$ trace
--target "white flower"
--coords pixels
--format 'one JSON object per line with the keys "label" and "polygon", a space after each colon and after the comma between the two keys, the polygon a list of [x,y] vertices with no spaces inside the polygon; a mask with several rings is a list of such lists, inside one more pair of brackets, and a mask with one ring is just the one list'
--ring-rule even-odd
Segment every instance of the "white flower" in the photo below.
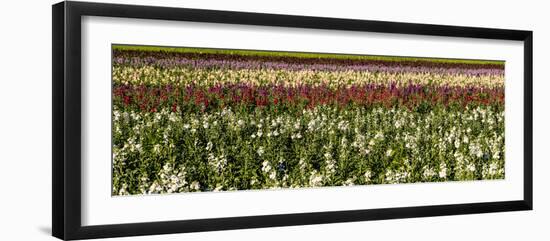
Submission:
{"label": "white flower", "polygon": [[392,149],[388,149],[386,152],[386,156],[388,157],[392,156],[393,152],[393,150]]}
{"label": "white flower", "polygon": [[470,172],[474,172],[476,169],[475,165],[472,163],[471,163],[467,165],[467,170],[472,171]]}
{"label": "white flower", "polygon": [[307,164],[306,164],[304,159],[301,158],[299,161],[299,164],[298,164],[301,171],[304,171],[307,166]]}
{"label": "white flower", "polygon": [[327,162],[327,164],[326,168],[325,168],[328,173],[334,173],[336,171],[335,164],[334,162]]}
{"label": "white flower", "polygon": [[291,139],[301,139],[302,137],[303,136],[299,133],[295,133],[297,134],[292,134],[291,137]]}
{"label": "white flower", "polygon": [[492,158],[497,160],[500,159],[500,152],[499,151],[495,151],[492,156]]}
{"label": "white flower", "polygon": [[264,152],[264,151],[263,147],[259,147],[257,151],[257,152],[260,157]]}
{"label": "white flower", "polygon": [[401,123],[398,119],[397,122],[396,120],[394,124],[395,128],[397,128],[397,129],[401,127]]}
{"label": "white flower", "polygon": [[193,181],[190,185],[190,189],[193,190],[199,190],[200,188],[200,183],[197,181]]}
{"label": "white flower", "polygon": [[440,178],[446,178],[447,174],[447,170],[446,165],[445,163],[441,163],[440,166],[440,170],[438,174]]}
{"label": "white flower", "polygon": [[453,154],[455,155],[454,156],[458,163],[460,163],[464,161],[464,157],[461,153],[457,152]]}
{"label": "white flower", "polygon": [[114,110],[116,111],[113,111],[114,119],[114,121],[118,121],[120,117],[120,112],[118,110]]}
{"label": "white flower", "polygon": [[365,181],[368,182],[371,180],[372,174],[370,170],[368,170],[364,173]]}
{"label": "white flower", "polygon": [[272,171],[269,176],[270,179],[275,180],[276,178],[276,172],[274,171]]}
{"label": "white flower", "polygon": [[271,168],[271,167],[270,163],[266,160],[262,163],[262,171],[268,173],[266,172],[270,172]]}
{"label": "white flower", "polygon": [[479,158],[483,156],[483,150],[482,152],[481,147],[480,145],[476,143],[472,143],[469,148],[470,150],[470,154],[473,155],[474,155]]}
{"label": "white flower", "polygon": [[498,172],[499,171],[498,164],[494,162],[492,162],[489,166],[489,174],[492,175],[496,175]]}
{"label": "white flower", "polygon": [[319,174],[314,170],[311,174],[310,177],[309,181],[309,185],[315,187],[320,186],[322,184],[323,176]]}
{"label": "white flower", "polygon": [[153,148],[153,151],[158,154],[159,152],[160,154],[160,150],[161,146],[158,144],[155,144]]}
{"label": "white flower", "polygon": [[143,151],[142,150],[142,145],[138,143],[138,144],[135,145],[135,149],[139,152]]}
{"label": "white flower", "polygon": [[344,136],[343,136],[340,142],[340,146],[341,144],[343,148],[346,148],[347,146],[348,141],[346,137]]}
{"label": "white flower", "polygon": [[481,149],[479,149],[476,154],[477,157],[480,158],[483,156],[483,151],[482,153]]}
{"label": "white flower", "polygon": [[166,172],[170,172],[172,169],[172,165],[170,163],[166,163],[163,167],[163,170]]}
{"label": "white flower", "polygon": [[128,187],[126,183],[124,183],[120,189],[118,194],[121,195],[127,195],[129,194],[126,189],[128,188],[126,187]]}
{"label": "white flower", "polygon": [[158,189],[159,187],[157,183],[155,181],[149,188],[149,193],[155,193],[159,191]]}
{"label": "white flower", "polygon": [[344,131],[348,130],[349,126],[349,122],[348,124],[347,122],[342,120],[342,121],[339,122],[337,126],[338,129]]}
{"label": "white flower", "polygon": [[354,184],[354,178],[350,178],[348,179],[344,182],[345,187],[346,186],[353,186]]}
{"label": "white flower", "polygon": [[385,178],[386,176],[385,180],[390,183],[392,183],[394,179],[394,176],[392,170],[387,170],[385,174]]}
{"label": "white flower", "polygon": [[430,167],[426,166],[424,166],[423,169],[424,170],[423,173],[423,177],[426,179],[428,179],[436,175],[435,171]]}

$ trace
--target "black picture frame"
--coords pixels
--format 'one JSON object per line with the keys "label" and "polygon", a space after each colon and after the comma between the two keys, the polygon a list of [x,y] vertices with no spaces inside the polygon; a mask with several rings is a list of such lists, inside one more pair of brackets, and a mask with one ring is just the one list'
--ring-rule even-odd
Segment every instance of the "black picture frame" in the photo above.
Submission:
{"label": "black picture frame", "polygon": [[[191,232],[314,224],[436,216],[511,211],[532,210],[532,145],[533,89],[532,74],[533,58],[532,31],[512,30],[421,24],[299,16],[175,8],[81,2],[61,2],[52,6],[52,52],[53,69],[52,74],[52,176],[52,230],[53,236],[62,239],[80,239]],[[358,210],[344,210],[340,211],[205,219],[122,224],[91,226],[82,226],[81,221],[81,128],[81,16],[94,16],[220,23],[305,28],[332,30],[342,30],[421,35],[459,37],[523,41],[524,45],[524,151],[523,155],[524,173],[523,199],[498,202],[470,203],[446,205]]]}

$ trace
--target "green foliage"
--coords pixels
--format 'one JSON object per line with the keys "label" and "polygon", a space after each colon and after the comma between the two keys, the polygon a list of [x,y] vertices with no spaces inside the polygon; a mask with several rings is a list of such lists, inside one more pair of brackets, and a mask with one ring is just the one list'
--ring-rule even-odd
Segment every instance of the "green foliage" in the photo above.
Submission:
{"label": "green foliage", "polygon": [[364,108],[351,106],[344,108],[319,106],[299,112],[273,112],[269,108],[252,110],[244,109],[238,110],[224,109],[207,113],[161,111],[157,113],[145,113],[115,110],[113,115],[113,194],[126,194],[276,188],[372,184],[497,179],[504,178],[504,126],[503,109],[499,107],[456,108],[437,106],[419,108],[423,111],[412,111],[401,108]]}

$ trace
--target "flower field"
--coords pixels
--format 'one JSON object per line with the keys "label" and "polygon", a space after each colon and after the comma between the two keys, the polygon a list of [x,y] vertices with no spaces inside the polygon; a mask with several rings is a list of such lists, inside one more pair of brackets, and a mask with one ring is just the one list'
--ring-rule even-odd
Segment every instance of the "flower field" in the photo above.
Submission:
{"label": "flower field", "polygon": [[112,142],[112,195],[120,195],[285,188],[293,188],[498,179],[504,179],[504,61],[465,60],[279,52],[185,48],[172,48],[114,45],[112,63]]}

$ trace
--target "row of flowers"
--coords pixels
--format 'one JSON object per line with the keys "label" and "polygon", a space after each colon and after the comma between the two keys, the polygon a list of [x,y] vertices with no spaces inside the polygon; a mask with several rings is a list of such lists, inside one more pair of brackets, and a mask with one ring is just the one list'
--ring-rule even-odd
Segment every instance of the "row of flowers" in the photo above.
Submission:
{"label": "row of flowers", "polygon": [[424,86],[411,83],[404,87],[398,87],[394,82],[387,85],[377,85],[373,84],[341,88],[333,90],[325,86],[307,86],[287,87],[278,85],[270,86],[257,86],[246,84],[234,84],[206,87],[190,85],[186,86],[175,86],[169,85],[160,87],[140,85],[116,85],[113,89],[113,102],[121,108],[155,112],[162,108],[170,108],[174,111],[179,108],[190,108],[203,111],[227,107],[249,108],[266,107],[282,109],[305,108],[312,108],[319,105],[331,105],[344,106],[353,105],[366,107],[375,106],[405,106],[410,109],[425,105],[441,105],[445,106],[454,105],[462,107],[470,105],[504,105],[504,88],[480,88],[472,87],[466,88],[458,87]]}
{"label": "row of flowers", "polygon": [[209,113],[181,115],[166,108],[154,113],[113,109],[113,195],[259,189],[272,188],[292,188],[376,184],[498,179],[504,178],[504,110],[493,107],[467,108],[461,111],[437,108],[425,113],[409,111],[405,108],[344,108],[320,106],[300,112],[298,119],[296,114],[257,110],[253,112],[243,112],[225,108]]}
{"label": "row of flowers", "polygon": [[474,76],[485,75],[500,75],[504,74],[504,69],[487,66],[484,68],[446,67],[437,66],[409,65],[401,66],[384,64],[386,62],[378,63],[356,64],[345,65],[341,64],[319,63],[306,64],[299,62],[278,62],[254,60],[237,60],[229,61],[226,59],[197,59],[181,58],[159,59],[152,57],[139,58],[137,57],[131,58],[117,57],[113,59],[113,63],[118,66],[126,66],[138,68],[143,67],[168,68],[184,67],[198,69],[256,69],[287,70],[296,71],[303,70],[326,71],[361,71],[374,72],[397,73],[427,73],[450,74],[457,74]]}
{"label": "row of flowers", "polygon": [[411,82],[424,85],[453,86],[467,87],[471,86],[486,87],[504,87],[504,74],[469,75],[457,73],[417,72],[377,72],[348,70],[344,71],[331,71],[307,69],[303,70],[267,69],[215,69],[180,66],[176,68],[160,68],[152,66],[135,67],[121,66],[113,66],[112,71],[113,82],[121,84],[171,85],[186,85],[191,84],[208,86],[222,84],[245,83],[259,85],[283,85],[287,86],[306,85],[326,85],[332,88],[338,88],[343,86],[373,84],[385,84],[392,82],[398,85],[407,85]]}
{"label": "row of flowers", "polygon": [[392,60],[384,60],[384,57],[367,56],[349,55],[345,57],[341,55],[311,54],[306,54],[301,57],[295,55],[291,53],[272,52],[266,55],[264,51],[263,55],[256,51],[240,51],[220,50],[220,53],[212,53],[192,51],[188,52],[158,51],[142,51],[122,50],[115,48],[113,51],[113,59],[114,64],[145,66],[157,65],[163,67],[177,65],[184,62],[191,61],[197,61],[197,63],[222,62],[225,64],[232,62],[239,63],[268,63],[267,66],[273,63],[275,68],[278,63],[284,66],[340,66],[345,67],[372,66],[377,66],[381,68],[390,67],[400,68],[417,67],[423,67],[433,69],[459,69],[504,70],[504,61],[446,60],[438,60],[418,58],[388,57]]}

